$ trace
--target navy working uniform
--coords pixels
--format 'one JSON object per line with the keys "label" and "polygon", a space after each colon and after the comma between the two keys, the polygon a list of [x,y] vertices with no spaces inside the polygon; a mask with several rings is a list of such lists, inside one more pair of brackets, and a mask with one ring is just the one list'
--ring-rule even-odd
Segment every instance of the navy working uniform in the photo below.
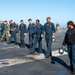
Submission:
{"label": "navy working uniform", "polygon": [[11,35],[8,41],[8,45],[9,44],[13,41],[11,40],[14,39],[15,46],[17,43],[16,34],[17,28],[15,22],[14,24],[10,24],[10,33]]}
{"label": "navy working uniform", "polygon": [[35,24],[33,23],[34,24],[29,24],[28,29],[29,34],[29,38],[30,50],[32,48],[33,44],[34,37],[35,33]]}
{"label": "navy working uniform", "polygon": [[0,39],[2,37],[4,30],[4,24],[0,24]]}
{"label": "navy working uniform", "polygon": [[70,67],[71,71],[75,71],[75,28],[71,29],[68,29],[65,36],[63,43],[64,47],[67,43],[68,53],[70,61],[70,65],[72,65]]}
{"label": "navy working uniform", "polygon": [[42,51],[42,39],[41,35],[44,34],[44,29],[42,25],[40,23],[40,25],[35,27],[35,36],[33,45],[32,50],[33,54],[34,53],[37,42],[38,42],[40,54]]}
{"label": "navy working uniform", "polygon": [[20,42],[22,47],[25,47],[25,43],[24,38],[25,37],[24,34],[27,33],[26,25],[24,24],[20,24],[19,28],[20,34]]}
{"label": "navy working uniform", "polygon": [[53,33],[55,33],[56,32],[54,24],[50,22],[51,23],[45,23],[44,25],[45,37],[46,42],[47,46],[47,55],[45,56],[49,56],[47,57],[52,56],[51,45],[52,47],[52,39]]}

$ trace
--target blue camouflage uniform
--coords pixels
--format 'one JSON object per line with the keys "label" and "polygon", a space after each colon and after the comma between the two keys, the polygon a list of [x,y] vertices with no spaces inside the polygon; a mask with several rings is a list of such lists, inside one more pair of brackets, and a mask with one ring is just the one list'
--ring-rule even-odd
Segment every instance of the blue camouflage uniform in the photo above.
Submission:
{"label": "blue camouflage uniform", "polygon": [[20,24],[19,28],[20,34],[20,40],[21,46],[25,46],[25,43],[24,36],[25,38],[24,33],[27,33],[26,24],[22,24],[24,25]]}
{"label": "blue camouflage uniform", "polygon": [[44,25],[45,37],[46,42],[47,46],[47,54],[48,58],[50,56],[52,56],[51,45],[52,47],[52,39],[53,33],[55,33],[56,32],[54,24],[50,22],[51,23],[45,23]]}
{"label": "blue camouflage uniform", "polygon": [[44,34],[44,29],[42,25],[40,23],[40,25],[35,27],[35,36],[33,45],[32,50],[33,53],[35,50],[35,48],[38,41],[39,48],[39,51],[42,52],[42,39],[41,34]]}
{"label": "blue camouflage uniform", "polygon": [[0,39],[2,37],[4,30],[4,24],[0,24],[0,29],[1,27],[0,34]]}
{"label": "blue camouflage uniform", "polygon": [[30,48],[32,48],[33,44],[34,37],[35,33],[35,24],[33,23],[34,24],[29,24],[28,28],[29,36],[29,40]]}

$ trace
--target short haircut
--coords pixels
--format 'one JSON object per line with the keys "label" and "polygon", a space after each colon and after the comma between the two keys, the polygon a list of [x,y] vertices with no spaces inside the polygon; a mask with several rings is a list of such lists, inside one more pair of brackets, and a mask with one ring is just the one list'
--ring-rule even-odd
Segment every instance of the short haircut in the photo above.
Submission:
{"label": "short haircut", "polygon": [[14,20],[10,20],[10,22],[12,21]]}
{"label": "short haircut", "polygon": [[7,22],[7,20],[3,21],[6,22]]}
{"label": "short haircut", "polygon": [[73,21],[69,21],[67,24],[67,26],[70,25],[72,25],[74,28],[75,26]]}
{"label": "short haircut", "polygon": [[36,21],[40,22],[41,21],[37,19]]}
{"label": "short haircut", "polygon": [[23,22],[23,20],[20,20],[20,22]]}
{"label": "short haircut", "polygon": [[32,21],[32,19],[28,19],[28,21]]}
{"label": "short haircut", "polygon": [[51,19],[51,17],[47,17],[46,19]]}

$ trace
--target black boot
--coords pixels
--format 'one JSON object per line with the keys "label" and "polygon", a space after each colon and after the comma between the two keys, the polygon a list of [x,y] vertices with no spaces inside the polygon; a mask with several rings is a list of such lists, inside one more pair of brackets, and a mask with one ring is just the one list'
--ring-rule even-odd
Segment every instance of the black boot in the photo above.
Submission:
{"label": "black boot", "polygon": [[30,53],[29,51],[29,54],[33,54],[35,53],[31,51]]}

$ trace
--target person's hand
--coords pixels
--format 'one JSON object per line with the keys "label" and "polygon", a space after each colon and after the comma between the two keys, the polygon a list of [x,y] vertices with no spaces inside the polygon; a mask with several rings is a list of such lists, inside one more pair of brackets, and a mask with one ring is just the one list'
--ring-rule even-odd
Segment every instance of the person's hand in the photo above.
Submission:
{"label": "person's hand", "polygon": [[9,31],[7,31],[8,36],[10,37],[11,36]]}
{"label": "person's hand", "polygon": [[7,34],[9,34],[9,31],[7,31]]}
{"label": "person's hand", "polygon": [[63,50],[65,47],[63,44],[62,46]]}
{"label": "person's hand", "polygon": [[24,33],[24,37],[25,35],[27,39],[28,37],[27,33]]}
{"label": "person's hand", "polygon": [[19,34],[20,33],[15,34],[18,36]]}
{"label": "person's hand", "polygon": [[42,39],[44,36],[42,33],[41,35]]}
{"label": "person's hand", "polygon": [[55,39],[56,39],[56,36],[53,34],[52,38]]}
{"label": "person's hand", "polygon": [[27,33],[24,33],[24,36],[27,36]]}
{"label": "person's hand", "polygon": [[1,31],[3,29],[1,28],[0,28]]}
{"label": "person's hand", "polygon": [[14,29],[11,29],[11,31],[16,30],[16,28],[12,28]]}
{"label": "person's hand", "polygon": [[13,29],[16,30],[16,28]]}
{"label": "person's hand", "polygon": [[13,31],[13,29],[10,30]]}

